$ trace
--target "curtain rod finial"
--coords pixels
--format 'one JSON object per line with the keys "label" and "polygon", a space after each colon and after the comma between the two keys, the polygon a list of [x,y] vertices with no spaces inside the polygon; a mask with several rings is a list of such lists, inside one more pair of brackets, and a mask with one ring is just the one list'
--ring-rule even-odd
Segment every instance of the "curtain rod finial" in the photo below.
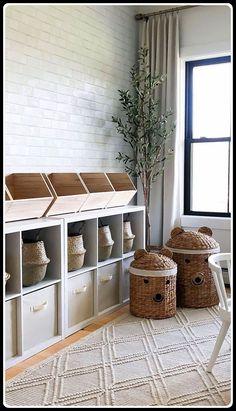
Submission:
{"label": "curtain rod finial", "polygon": [[135,17],[136,20],[142,20],[144,17],[144,15],[140,13],[141,14],[136,14]]}

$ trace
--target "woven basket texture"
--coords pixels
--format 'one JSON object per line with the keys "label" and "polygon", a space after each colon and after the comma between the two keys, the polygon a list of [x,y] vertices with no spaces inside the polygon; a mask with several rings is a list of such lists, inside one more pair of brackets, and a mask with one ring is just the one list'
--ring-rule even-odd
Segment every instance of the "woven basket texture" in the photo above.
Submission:
{"label": "woven basket texture", "polygon": [[166,270],[175,268],[176,266],[175,262],[170,258],[159,253],[152,253],[141,249],[142,250],[136,250],[134,257],[135,259],[131,262],[131,266],[135,268],[146,270]]}
{"label": "woven basket texture", "polygon": [[111,255],[114,242],[111,235],[110,227],[107,225],[108,226],[103,226],[98,228],[98,261],[103,261],[109,258],[110,258]]}
{"label": "woven basket texture", "polygon": [[126,253],[131,252],[131,251],[133,247],[134,239],[132,238],[130,239],[123,239],[123,253]]}
{"label": "woven basket texture", "polygon": [[137,275],[130,273],[130,312],[134,315],[138,317],[157,319],[169,318],[176,314],[176,275],[165,276],[161,277],[148,277]]}
{"label": "woven basket texture", "polygon": [[86,250],[84,247],[83,240],[83,236],[81,235],[77,235],[79,236],[72,236],[67,238],[68,256],[68,272],[73,271],[82,268],[84,261]]}
{"label": "woven basket texture", "polygon": [[219,302],[218,296],[213,277],[210,269],[208,265],[208,257],[212,254],[189,254],[173,253],[173,258],[178,267],[177,278],[177,306],[193,308],[200,308],[213,306],[218,304]]}
{"label": "woven basket texture", "polygon": [[125,221],[127,222],[123,222],[123,253],[127,253],[131,251],[132,250],[135,236],[132,232],[131,226],[131,222],[129,221]]}
{"label": "woven basket texture", "polygon": [[167,247],[178,249],[188,249],[197,250],[206,249],[206,250],[210,249],[214,249],[219,247],[219,244],[210,236],[201,232],[187,231],[183,231],[169,239],[166,244]]}
{"label": "woven basket texture", "polygon": [[39,241],[34,243],[22,243],[22,273],[23,285],[26,286],[34,285],[41,281],[45,277],[48,263],[51,261],[47,256],[43,241]]}

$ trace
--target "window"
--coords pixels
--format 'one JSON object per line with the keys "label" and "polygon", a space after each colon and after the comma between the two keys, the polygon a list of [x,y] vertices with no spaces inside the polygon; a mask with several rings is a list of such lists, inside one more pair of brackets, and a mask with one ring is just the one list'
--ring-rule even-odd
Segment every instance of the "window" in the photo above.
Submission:
{"label": "window", "polygon": [[193,61],[186,62],[186,101],[185,142],[185,166],[184,199],[184,214],[189,215],[201,215],[222,216],[229,217],[231,212],[230,207],[231,202],[229,188],[230,188],[230,166],[231,132],[230,128],[231,118],[231,64],[229,56]]}

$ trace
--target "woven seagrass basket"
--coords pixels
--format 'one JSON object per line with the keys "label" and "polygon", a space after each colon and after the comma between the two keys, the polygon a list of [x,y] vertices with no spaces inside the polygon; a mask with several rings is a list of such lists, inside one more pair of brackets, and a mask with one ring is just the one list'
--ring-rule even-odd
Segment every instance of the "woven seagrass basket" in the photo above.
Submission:
{"label": "woven seagrass basket", "polygon": [[211,254],[219,252],[220,250],[219,244],[212,238],[212,232],[210,228],[206,227],[199,227],[198,232],[190,231],[184,231],[181,227],[177,227],[171,231],[171,238],[167,241],[166,245],[173,253],[173,259],[177,264],[178,268],[177,277],[177,305],[182,307],[199,308],[208,307],[216,305],[219,303],[218,296],[213,277],[210,269],[208,265],[208,258]]}
{"label": "woven seagrass basket", "polygon": [[109,226],[110,225],[106,225],[98,228],[98,261],[103,261],[108,259],[111,255],[114,242],[114,241],[111,236],[111,232]]}
{"label": "woven seagrass basket", "polygon": [[131,263],[129,270],[130,274],[130,312],[134,315],[140,317],[156,319],[160,319],[172,317],[176,314],[176,279],[177,267],[174,261],[170,258],[172,254],[169,250],[162,249],[159,253],[149,253],[145,250],[135,250],[134,259]]}
{"label": "woven seagrass basket", "polygon": [[83,235],[80,235],[76,236],[68,237],[67,242],[68,240],[68,272],[80,269],[83,265],[84,263],[84,259],[86,251],[83,244]]}
{"label": "woven seagrass basket", "polygon": [[135,236],[132,232],[131,226],[131,222],[130,221],[126,221],[124,222],[123,223],[123,253],[127,253],[131,251],[132,249]]}
{"label": "woven seagrass basket", "polygon": [[22,268],[23,286],[29,286],[34,285],[43,280],[46,274],[47,266],[50,261],[51,260],[47,257],[43,241],[38,241],[34,243],[22,243]]}

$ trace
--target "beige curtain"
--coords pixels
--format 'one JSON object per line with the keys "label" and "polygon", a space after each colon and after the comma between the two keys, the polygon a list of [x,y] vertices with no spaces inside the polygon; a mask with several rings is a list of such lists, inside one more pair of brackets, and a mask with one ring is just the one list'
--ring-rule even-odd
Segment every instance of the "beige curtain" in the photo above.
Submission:
{"label": "beige curtain", "polygon": [[174,113],[173,119],[176,123],[176,127],[175,134],[167,141],[165,149],[174,149],[174,155],[165,162],[165,167],[164,174],[153,186],[151,194],[151,244],[163,245],[169,237],[171,229],[175,226],[180,224],[180,210],[178,164],[179,155],[178,150],[178,125],[176,121],[178,107],[177,103],[178,95],[178,75],[179,53],[179,25],[178,12],[169,12],[169,13],[157,15],[140,22],[140,34],[139,43],[140,47],[148,46],[150,57],[150,66],[152,74],[167,74],[167,79],[162,86],[157,88],[156,97],[160,99],[160,108],[163,113],[171,108]]}

